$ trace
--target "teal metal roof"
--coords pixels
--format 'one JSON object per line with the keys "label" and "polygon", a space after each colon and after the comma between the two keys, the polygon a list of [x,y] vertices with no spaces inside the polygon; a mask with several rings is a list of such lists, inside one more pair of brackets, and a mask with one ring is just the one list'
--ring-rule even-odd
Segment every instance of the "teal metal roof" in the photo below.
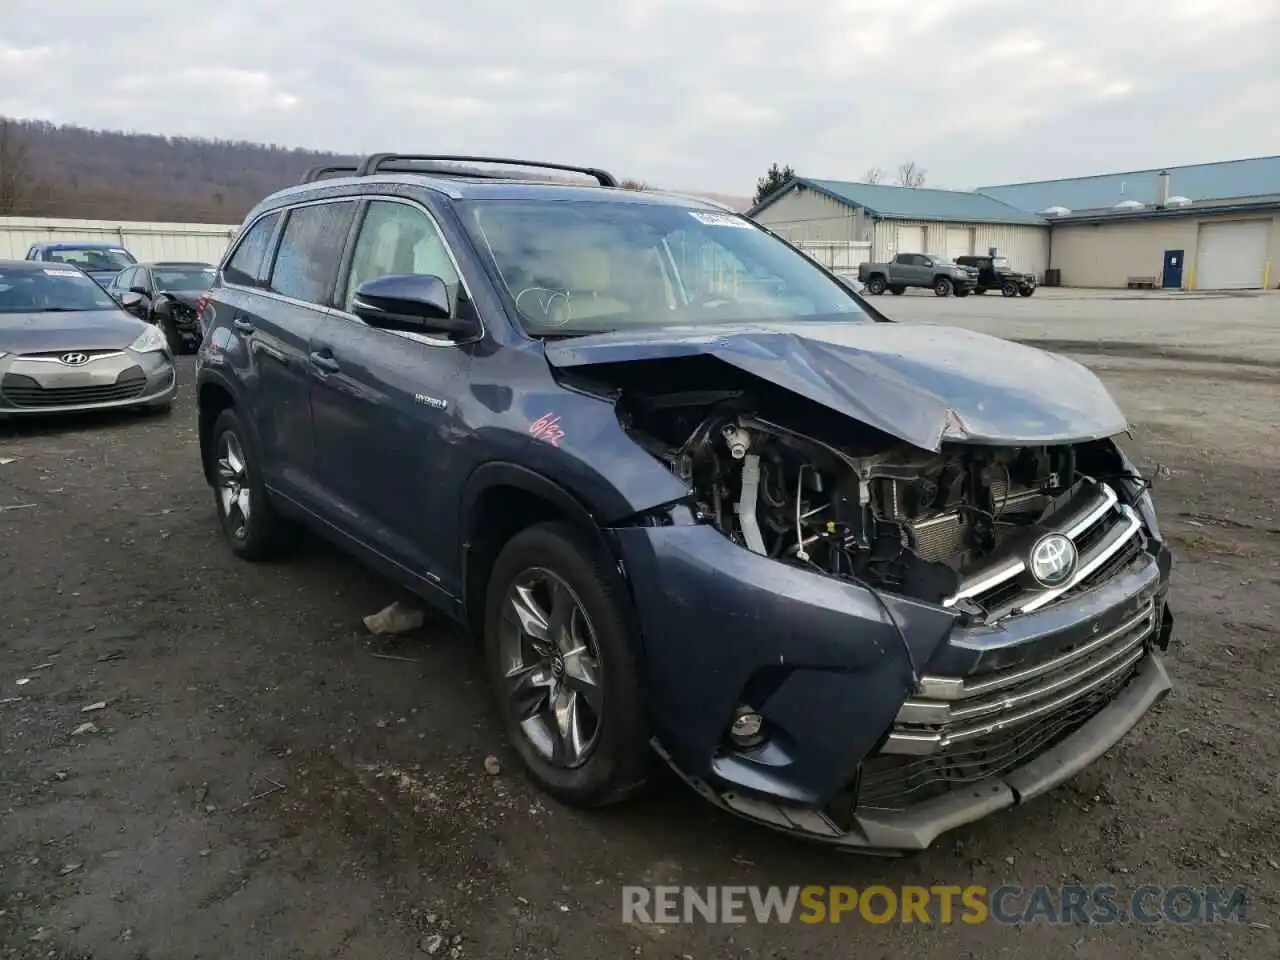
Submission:
{"label": "teal metal roof", "polygon": [[1041,211],[1051,206],[1061,206],[1074,211],[1112,207],[1125,199],[1153,205],[1157,198],[1158,175],[1163,170],[1169,172],[1169,196],[1183,196],[1195,201],[1212,200],[1280,193],[1280,156],[1266,157],[1143,170],[1076,178],[979,187],[977,192],[1028,211]]}
{"label": "teal metal roof", "polygon": [[840,202],[863,208],[870,216],[881,219],[959,222],[971,223],[1046,224],[1043,218],[987,196],[975,193],[924,188],[907,188],[896,186],[804,178],[796,178],[752,208],[748,215],[752,216],[795,189],[803,187],[818,191]]}

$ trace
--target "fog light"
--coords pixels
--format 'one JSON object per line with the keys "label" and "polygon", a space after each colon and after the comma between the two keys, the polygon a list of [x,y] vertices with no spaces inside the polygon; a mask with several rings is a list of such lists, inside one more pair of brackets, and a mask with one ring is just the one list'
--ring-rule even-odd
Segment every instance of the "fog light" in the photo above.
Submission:
{"label": "fog light", "polygon": [[739,711],[732,723],[729,732],[730,738],[737,747],[749,747],[758,744],[763,738],[762,734],[763,720],[761,715],[743,706]]}

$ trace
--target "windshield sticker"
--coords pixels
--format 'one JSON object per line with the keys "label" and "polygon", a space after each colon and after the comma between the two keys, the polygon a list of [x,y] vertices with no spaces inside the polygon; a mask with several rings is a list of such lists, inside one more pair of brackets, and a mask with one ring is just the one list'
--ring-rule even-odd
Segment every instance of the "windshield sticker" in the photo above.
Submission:
{"label": "windshield sticker", "polygon": [[77,278],[83,275],[79,271],[71,269],[44,268],[43,273],[49,276]]}
{"label": "windshield sticker", "polygon": [[750,224],[738,217],[729,214],[711,213],[700,211],[689,211],[690,216],[704,225],[728,227],[743,229],[750,229]]}

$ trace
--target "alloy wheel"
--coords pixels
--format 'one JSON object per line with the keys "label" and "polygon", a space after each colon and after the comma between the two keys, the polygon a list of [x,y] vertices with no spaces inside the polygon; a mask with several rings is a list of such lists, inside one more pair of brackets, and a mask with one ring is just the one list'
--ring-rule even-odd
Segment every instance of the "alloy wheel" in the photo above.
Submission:
{"label": "alloy wheel", "polygon": [[539,755],[554,766],[573,770],[589,760],[599,738],[603,705],[603,692],[598,643],[591,620],[577,595],[561,577],[546,568],[531,568],[514,579],[504,602],[498,640],[499,661],[506,695],[519,728]]}
{"label": "alloy wheel", "polygon": [[233,432],[227,431],[219,438],[216,462],[217,489],[222,511],[233,537],[239,540],[245,540],[252,509],[246,461],[240,441]]}

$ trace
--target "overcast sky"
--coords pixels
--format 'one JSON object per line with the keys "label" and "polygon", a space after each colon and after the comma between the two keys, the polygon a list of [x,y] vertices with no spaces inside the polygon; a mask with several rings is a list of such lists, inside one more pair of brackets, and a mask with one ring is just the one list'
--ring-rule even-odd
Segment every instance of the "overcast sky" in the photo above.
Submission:
{"label": "overcast sky", "polygon": [[1280,152],[1280,0],[773,0],[553,0],[537,4],[505,0],[365,0],[353,3],[244,0],[0,0],[0,113],[113,129],[255,140],[349,152],[391,149],[511,155],[598,165],[666,187],[751,194],[757,176],[775,160],[814,178],[857,179],[868,168],[914,159],[928,171],[928,186],[961,187],[1251,156]]}

